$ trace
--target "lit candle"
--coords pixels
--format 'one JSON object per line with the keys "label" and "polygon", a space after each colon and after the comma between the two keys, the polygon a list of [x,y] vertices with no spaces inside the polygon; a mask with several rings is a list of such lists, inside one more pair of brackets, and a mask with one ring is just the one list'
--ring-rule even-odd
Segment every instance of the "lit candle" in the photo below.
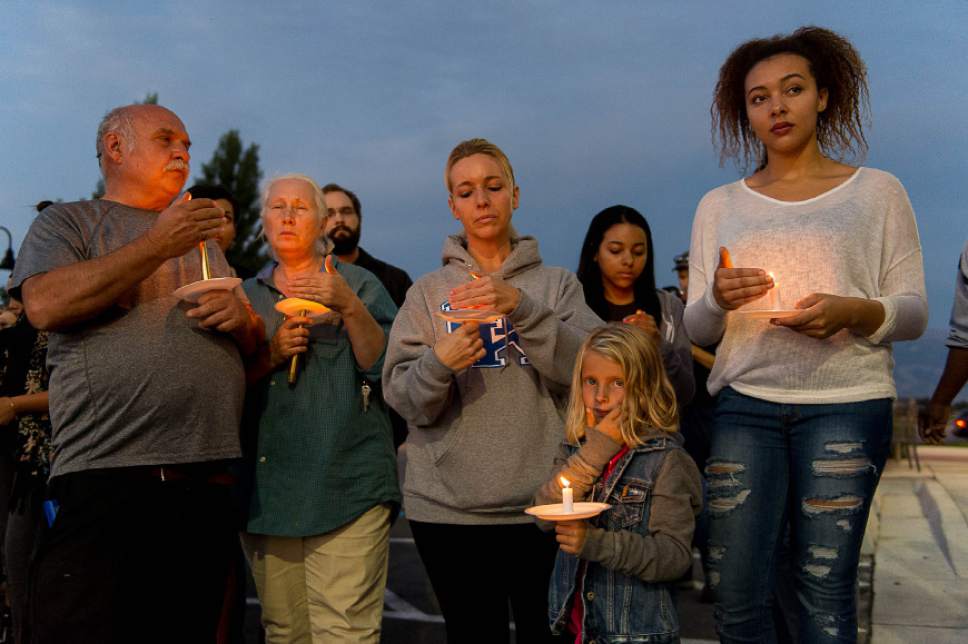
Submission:
{"label": "lit candle", "polygon": [[563,510],[565,514],[570,514],[574,512],[573,497],[573,490],[570,486],[570,481],[562,476],[559,479],[562,486],[562,494]]}
{"label": "lit candle", "polygon": [[773,286],[769,291],[769,310],[781,310],[781,302],[780,291],[777,280],[772,272],[768,274],[773,281]]}

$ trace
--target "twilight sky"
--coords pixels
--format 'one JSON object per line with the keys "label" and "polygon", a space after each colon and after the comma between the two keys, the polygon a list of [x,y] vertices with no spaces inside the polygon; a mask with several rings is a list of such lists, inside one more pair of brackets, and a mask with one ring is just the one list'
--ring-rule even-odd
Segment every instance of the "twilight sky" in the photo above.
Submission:
{"label": "twilight sky", "polygon": [[815,24],[839,31],[855,43],[869,67],[872,113],[867,164],[894,173],[908,189],[918,220],[925,259],[932,327],[945,327],[949,313],[957,258],[967,236],[968,162],[968,83],[963,68],[968,58],[968,2],[939,2],[665,2],[332,2],[310,1],[280,3],[179,0],[149,4],[117,1],[57,2],[6,0],[0,4],[0,118],[6,155],[0,163],[1,224],[11,229],[18,248],[33,217],[32,204],[43,198],[75,199],[89,196],[98,177],[93,147],[97,122],[110,107],[139,100],[152,91],[185,121],[193,140],[194,177],[226,129],[238,128],[244,141],[259,143],[265,177],[296,171],[355,189],[364,203],[363,244],[372,254],[403,267],[416,277],[437,267],[443,236],[458,229],[448,212],[441,172],[448,152],[461,139],[484,135],[509,154],[521,187],[521,207],[514,216],[518,230],[538,237],[546,263],[575,268],[580,244],[590,218],[604,207],[623,202],[643,212],[654,229],[658,284],[673,283],[671,257],[687,248],[694,208],[705,191],[740,177],[734,166],[720,167],[710,140],[709,104],[719,65],[731,49],[746,39]]}

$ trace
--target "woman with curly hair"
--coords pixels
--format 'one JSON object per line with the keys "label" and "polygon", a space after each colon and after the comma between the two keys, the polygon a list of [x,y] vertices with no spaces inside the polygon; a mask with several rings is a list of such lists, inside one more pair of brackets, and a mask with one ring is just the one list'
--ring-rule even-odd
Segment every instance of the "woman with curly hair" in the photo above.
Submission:
{"label": "woman with curly hair", "polygon": [[901,182],[887,172],[845,164],[846,157],[860,158],[867,149],[862,127],[869,107],[865,64],[849,41],[830,30],[806,26],[789,35],[748,41],[733,51],[722,66],[711,111],[722,155],[756,167],[752,175],[707,193],[698,206],[692,231],[689,299],[684,318],[692,341],[703,346],[721,341],[708,387],[718,398],[711,456],[706,469],[709,485],[711,584],[715,591],[717,624],[722,642],[775,641],[769,600],[783,528],[789,521],[794,575],[799,603],[799,642],[856,641],[855,581],[860,548],[870,504],[890,447],[892,399],[895,395],[890,342],[918,338],[927,323],[927,312],[921,251],[913,211]]}

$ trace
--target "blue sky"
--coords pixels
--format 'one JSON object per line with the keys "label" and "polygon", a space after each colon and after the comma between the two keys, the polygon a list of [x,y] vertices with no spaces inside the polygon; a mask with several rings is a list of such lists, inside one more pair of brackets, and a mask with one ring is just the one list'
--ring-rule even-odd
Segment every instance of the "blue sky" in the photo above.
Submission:
{"label": "blue sky", "polygon": [[443,236],[457,229],[447,210],[441,171],[448,152],[458,140],[481,135],[501,145],[512,159],[522,192],[516,227],[539,238],[545,262],[573,268],[589,218],[606,206],[623,202],[644,212],[654,230],[658,282],[672,284],[671,257],[687,248],[694,208],[705,191],[740,176],[731,165],[721,169],[710,141],[709,103],[719,65],[732,48],[746,39],[817,23],[845,34],[858,48],[869,66],[873,116],[866,164],[893,172],[906,186],[917,214],[923,246],[933,328],[947,325],[957,257],[968,234],[966,164],[968,94],[963,66],[968,59],[967,2],[548,2],[289,2],[7,2],[0,3],[0,118],[6,155],[0,163],[0,199],[6,205],[0,223],[11,229],[18,247],[32,219],[31,204],[43,198],[88,197],[98,177],[93,148],[96,123],[108,108],[141,99],[150,90],[183,118],[192,137],[194,176],[226,129],[239,128],[244,141],[259,143],[265,176],[295,171],[356,189],[364,207],[363,247],[417,276],[437,267]]}

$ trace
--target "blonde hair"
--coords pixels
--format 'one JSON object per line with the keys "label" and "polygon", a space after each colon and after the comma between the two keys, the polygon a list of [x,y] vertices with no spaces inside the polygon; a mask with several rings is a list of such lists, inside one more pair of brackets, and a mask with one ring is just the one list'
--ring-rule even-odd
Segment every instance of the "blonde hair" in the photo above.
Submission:
{"label": "blonde hair", "polygon": [[668,380],[657,343],[641,329],[628,324],[611,324],[596,330],[586,339],[578,353],[572,379],[566,423],[566,436],[569,442],[576,443],[585,436],[586,414],[582,393],[582,367],[586,354],[593,352],[618,364],[624,376],[624,398],[622,403],[621,434],[626,444],[634,447],[642,444],[641,434],[648,425],[670,433],[678,431],[678,412],[674,389]]}
{"label": "blonde hair", "polygon": [[452,189],[450,178],[450,172],[454,165],[461,160],[476,154],[483,154],[494,158],[501,167],[505,178],[510,184],[509,189],[513,194],[515,183],[513,169],[507,156],[498,146],[483,138],[474,138],[460,142],[451,152],[446,163],[444,180],[449,194]]}

